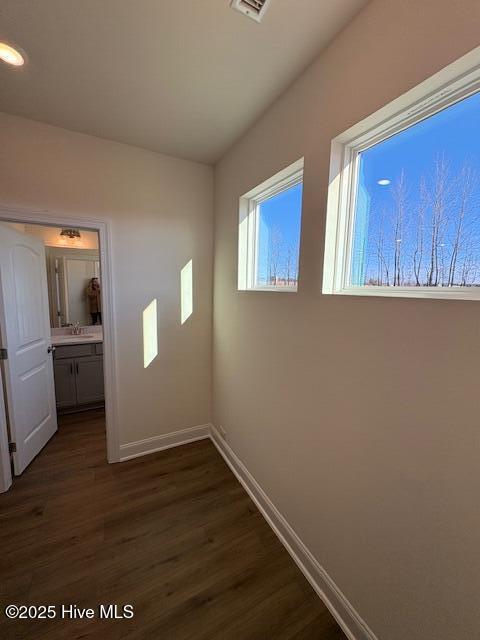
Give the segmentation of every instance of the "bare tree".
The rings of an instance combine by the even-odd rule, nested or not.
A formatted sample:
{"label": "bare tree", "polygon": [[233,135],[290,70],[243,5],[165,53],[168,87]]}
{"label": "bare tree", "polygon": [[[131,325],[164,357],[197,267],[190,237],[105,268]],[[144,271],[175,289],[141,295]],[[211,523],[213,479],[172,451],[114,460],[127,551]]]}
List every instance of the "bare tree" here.
{"label": "bare tree", "polygon": [[283,237],[280,230],[277,226],[273,226],[269,240],[268,260],[269,268],[269,284],[277,284],[279,276],[281,261],[281,257],[283,245]]}
{"label": "bare tree", "polygon": [[370,210],[368,230],[365,234],[365,248],[362,254],[365,265],[364,281],[371,285],[392,286],[480,286],[480,175],[468,162],[455,174],[443,154],[435,159],[432,172],[421,178],[414,189],[410,190],[404,170],[389,192],[390,198],[384,199],[378,210]]}
{"label": "bare tree", "polygon": [[433,190],[432,197],[431,225],[430,246],[430,256],[429,267],[427,273],[427,286],[438,286],[440,273],[439,268],[439,248],[442,238],[442,233],[446,220],[446,205],[449,176],[449,169],[444,155],[440,155],[435,161]]}
{"label": "bare tree", "polygon": [[470,278],[472,270],[474,267],[474,260],[472,248],[472,244],[469,240],[466,244],[464,255],[463,262],[461,269],[461,277],[460,284],[463,286],[468,286],[470,283]]}
{"label": "bare tree", "polygon": [[[380,286],[384,285],[390,286],[390,280],[389,265],[385,255],[385,218],[386,214],[385,207],[382,207],[379,226],[378,235],[376,241],[377,272],[377,284]],[[385,280],[384,277],[384,271],[385,273]]]}
{"label": "bare tree", "polygon": [[474,176],[471,167],[464,165],[459,178],[458,185],[460,200],[458,208],[454,233],[453,244],[449,267],[448,279],[447,286],[453,286],[455,282],[455,276],[460,246],[463,239],[463,231],[465,218],[472,192],[474,180]]}
{"label": "bare tree", "polygon": [[286,285],[296,284],[298,280],[298,261],[299,251],[297,242],[290,242],[286,248],[285,271]]}
{"label": "bare tree", "polygon": [[394,234],[393,239],[394,243],[393,286],[400,286],[402,282],[401,274],[402,272],[402,248],[404,219],[405,215],[406,195],[405,173],[402,171],[398,180],[392,190],[392,194],[394,202],[395,219],[394,222]]}
{"label": "bare tree", "polygon": [[421,286],[421,277],[424,248],[424,239],[425,217],[428,206],[428,195],[425,180],[422,176],[420,180],[419,189],[419,201],[417,209],[417,219],[416,242],[413,258],[413,270],[415,278],[415,282],[416,286]]}

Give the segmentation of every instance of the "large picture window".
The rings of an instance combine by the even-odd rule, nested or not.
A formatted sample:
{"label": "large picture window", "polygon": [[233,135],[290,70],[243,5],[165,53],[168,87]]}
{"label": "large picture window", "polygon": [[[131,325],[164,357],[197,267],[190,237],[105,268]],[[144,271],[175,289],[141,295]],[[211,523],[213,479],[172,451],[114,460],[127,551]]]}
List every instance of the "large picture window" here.
{"label": "large picture window", "polygon": [[[394,295],[424,297],[480,298],[480,111],[479,74],[476,68],[432,92],[432,83],[440,82],[443,73],[454,73],[454,65],[423,85],[427,91],[422,100],[418,101],[419,87],[414,93],[415,105],[409,104],[409,93],[386,109],[391,115],[385,120],[385,109],[360,125],[332,143],[332,171],[329,196],[325,261],[324,292],[369,295]],[[404,107],[399,111],[394,109],[403,99]]]}

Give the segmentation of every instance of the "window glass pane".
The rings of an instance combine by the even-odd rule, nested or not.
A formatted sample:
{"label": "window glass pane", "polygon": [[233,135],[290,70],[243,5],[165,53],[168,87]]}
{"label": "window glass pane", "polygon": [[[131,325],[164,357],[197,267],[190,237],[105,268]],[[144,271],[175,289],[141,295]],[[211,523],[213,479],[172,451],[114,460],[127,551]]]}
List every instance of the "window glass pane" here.
{"label": "window glass pane", "polygon": [[259,286],[296,287],[298,283],[298,271],[302,197],[302,182],[264,201],[258,206],[258,231],[256,284]]}
{"label": "window glass pane", "polygon": [[480,94],[475,94],[412,126],[406,130],[374,146],[360,154],[350,277],[352,286],[480,286]]}

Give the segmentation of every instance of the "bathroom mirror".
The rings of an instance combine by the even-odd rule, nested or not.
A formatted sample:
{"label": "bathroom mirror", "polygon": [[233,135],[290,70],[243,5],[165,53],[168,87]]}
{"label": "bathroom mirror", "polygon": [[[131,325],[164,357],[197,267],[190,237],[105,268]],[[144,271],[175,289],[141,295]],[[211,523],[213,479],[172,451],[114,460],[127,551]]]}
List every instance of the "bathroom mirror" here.
{"label": "bathroom mirror", "polygon": [[51,327],[60,327],[72,325],[78,322],[82,326],[101,324],[101,291],[99,250],[80,249],[65,247],[46,247],[47,273],[48,273]]}

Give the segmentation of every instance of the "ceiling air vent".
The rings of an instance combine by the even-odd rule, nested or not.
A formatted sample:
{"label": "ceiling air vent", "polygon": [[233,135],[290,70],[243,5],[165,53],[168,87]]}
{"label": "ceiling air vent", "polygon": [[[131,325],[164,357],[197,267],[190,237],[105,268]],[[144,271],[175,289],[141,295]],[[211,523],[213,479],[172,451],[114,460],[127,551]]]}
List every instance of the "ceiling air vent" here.
{"label": "ceiling air vent", "polygon": [[262,22],[261,21],[264,15],[271,0],[231,0],[230,5],[231,7],[258,22]]}

